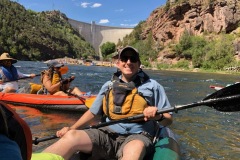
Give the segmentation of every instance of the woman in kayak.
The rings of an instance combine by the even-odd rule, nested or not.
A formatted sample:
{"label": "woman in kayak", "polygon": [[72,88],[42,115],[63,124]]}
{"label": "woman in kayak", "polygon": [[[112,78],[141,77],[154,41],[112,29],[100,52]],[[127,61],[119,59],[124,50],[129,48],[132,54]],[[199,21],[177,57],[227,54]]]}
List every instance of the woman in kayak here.
{"label": "woman in kayak", "polygon": [[[102,159],[113,159],[132,160],[143,159],[144,157],[153,153],[154,149],[153,139],[159,127],[158,122],[163,126],[169,126],[172,122],[171,113],[157,114],[157,111],[162,109],[171,107],[163,87],[156,81],[149,78],[149,76],[139,68],[141,64],[138,51],[134,48],[130,47],[126,47],[118,53],[117,67],[119,71],[114,74],[111,80],[105,83],[102,87],[95,101],[89,110],[82,115],[76,123],[69,127],[65,127],[56,132],[57,137],[63,137],[58,141],[44,150],[45,153],[53,153],[61,156],[65,159],[68,159],[77,151],[88,154],[93,160]],[[85,129],[83,128],[89,125],[95,116],[106,114],[106,121],[116,120],[141,114],[143,114],[145,118],[129,122],[113,124],[107,127]]]}
{"label": "woman in kayak", "polygon": [[3,53],[0,57],[0,91],[3,92],[7,93],[11,92],[15,92],[19,89],[18,82],[19,79],[25,77],[29,77],[33,78],[37,75],[33,74],[24,74],[19,71],[15,68],[13,64],[17,62],[17,60],[10,57],[11,56],[7,53]]}
{"label": "woman in kayak", "polygon": [[59,95],[66,96],[69,94],[78,95],[78,96],[82,95],[82,92],[77,87],[71,88],[70,89],[70,84],[72,80],[76,77],[72,76],[63,80],[62,75],[60,71],[60,68],[64,66],[64,64],[60,63],[56,60],[52,60],[47,63],[47,64],[49,68],[50,69],[42,71],[41,81],[43,85],[43,91],[48,93],[52,95]]}

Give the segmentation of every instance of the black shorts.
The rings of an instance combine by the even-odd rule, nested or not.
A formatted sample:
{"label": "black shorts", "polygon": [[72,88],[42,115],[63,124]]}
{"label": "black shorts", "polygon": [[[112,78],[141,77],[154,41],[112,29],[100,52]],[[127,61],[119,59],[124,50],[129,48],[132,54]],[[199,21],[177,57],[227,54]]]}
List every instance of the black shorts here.
{"label": "black shorts", "polygon": [[90,129],[84,130],[88,135],[90,138],[93,144],[92,154],[90,159],[96,160],[103,159],[120,159],[122,156],[122,152],[124,145],[133,140],[140,140],[145,144],[146,150],[146,155],[152,153],[154,148],[153,145],[151,137],[146,136],[143,134],[134,134],[120,135],[116,133],[111,131],[108,127],[102,127],[104,128],[94,129]]}

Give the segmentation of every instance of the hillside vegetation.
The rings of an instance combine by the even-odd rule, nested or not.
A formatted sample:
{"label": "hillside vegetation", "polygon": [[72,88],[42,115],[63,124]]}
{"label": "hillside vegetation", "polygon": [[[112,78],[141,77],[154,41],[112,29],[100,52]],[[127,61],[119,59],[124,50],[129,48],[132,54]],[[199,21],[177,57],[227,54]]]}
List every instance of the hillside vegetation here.
{"label": "hillside vegetation", "polygon": [[117,44],[118,47],[129,45],[135,46],[140,52],[142,58],[142,62],[146,67],[162,69],[181,68],[185,70],[191,70],[195,68],[206,70],[224,70],[232,66],[239,66],[240,48],[240,30],[239,26],[240,18],[240,2],[236,0],[218,0],[214,1],[210,0],[192,0],[188,1],[184,0],[169,0],[166,5],[160,7],[153,11],[147,20],[141,22],[135,27],[133,32]]}
{"label": "hillside vegetation", "polygon": [[84,39],[79,33],[74,30],[68,22],[66,16],[58,11],[44,12],[35,12],[31,10],[27,10],[22,6],[18,3],[7,0],[1,0],[0,3],[0,53],[7,52],[11,53],[14,58],[21,60],[36,60],[40,61],[45,60],[64,57],[79,58],[94,55],[94,50],[92,46],[87,42]]}

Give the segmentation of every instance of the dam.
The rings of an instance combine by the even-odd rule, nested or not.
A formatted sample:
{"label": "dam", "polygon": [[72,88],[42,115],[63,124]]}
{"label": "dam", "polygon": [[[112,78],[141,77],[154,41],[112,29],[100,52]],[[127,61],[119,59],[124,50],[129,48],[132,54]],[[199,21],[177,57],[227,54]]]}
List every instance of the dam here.
{"label": "dam", "polygon": [[101,53],[100,48],[101,45],[107,42],[111,42],[117,44],[119,40],[120,40],[124,39],[122,38],[129,34],[133,31],[133,28],[126,28],[116,27],[106,26],[96,25],[94,21],[90,24],[91,23],[80,22],[82,21],[77,21],[72,19],[68,19],[68,20],[72,27],[82,35],[88,43],[89,42],[94,48],[96,53],[101,57],[102,57]]}

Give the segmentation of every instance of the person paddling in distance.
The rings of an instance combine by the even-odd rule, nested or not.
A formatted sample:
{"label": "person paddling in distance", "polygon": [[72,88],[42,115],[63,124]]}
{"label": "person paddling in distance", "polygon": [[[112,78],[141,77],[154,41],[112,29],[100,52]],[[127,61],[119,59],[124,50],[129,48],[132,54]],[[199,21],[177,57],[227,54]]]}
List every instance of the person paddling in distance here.
{"label": "person paddling in distance", "polygon": [[10,57],[9,53],[2,53],[0,57],[0,80],[0,91],[3,92],[7,93],[12,92],[17,92],[19,88],[18,83],[18,81],[20,78],[27,77],[33,78],[37,75],[33,74],[24,74],[17,70],[13,64],[17,62],[17,60]]}
{"label": "person paddling in distance", "polygon": [[43,92],[46,92],[52,95],[59,95],[66,96],[69,94],[80,96],[82,95],[82,92],[76,87],[70,88],[70,84],[75,78],[76,77],[72,76],[68,78],[63,79],[60,70],[60,68],[64,66],[64,64],[60,63],[56,60],[52,60],[48,62],[47,65],[50,68],[47,70],[42,71],[41,81],[43,85],[43,90],[46,90]]}
{"label": "person paddling in distance", "polygon": [[[142,159],[146,156],[153,153],[154,149],[153,139],[159,126],[157,122],[166,127],[172,123],[172,118],[171,113],[156,114],[159,109],[171,107],[163,87],[156,81],[149,78],[149,76],[139,68],[141,64],[138,51],[129,45],[120,51],[118,55],[118,59],[116,63],[118,70],[113,76],[111,80],[105,83],[102,87],[90,109],[83,114],[76,123],[69,127],[65,127],[55,133],[56,135],[62,138],[44,150],[45,153],[53,153],[61,156],[65,159],[68,159],[77,151],[88,154],[93,160],[102,159],[106,159],[137,160]],[[118,123],[96,129],[93,128],[87,129],[82,128],[87,127],[96,115],[102,115],[102,114],[106,115],[106,121],[121,119],[125,117],[129,117],[140,114],[144,114],[144,119],[139,120],[127,123]]]}

